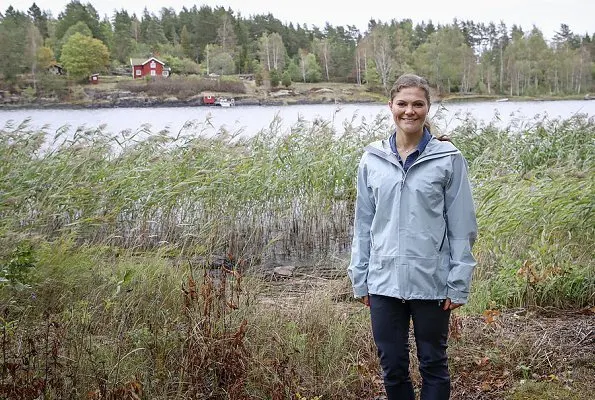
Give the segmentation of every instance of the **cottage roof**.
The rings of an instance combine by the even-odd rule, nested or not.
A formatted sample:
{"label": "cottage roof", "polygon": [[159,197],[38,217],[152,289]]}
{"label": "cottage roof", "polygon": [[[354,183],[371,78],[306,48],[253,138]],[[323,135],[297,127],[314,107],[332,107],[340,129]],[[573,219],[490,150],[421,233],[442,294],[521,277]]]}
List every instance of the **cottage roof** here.
{"label": "cottage roof", "polygon": [[144,65],[153,60],[154,61],[160,63],[161,65],[165,65],[165,63],[159,60],[154,57],[151,57],[147,59],[139,58],[130,58],[130,64],[133,66],[140,65]]}

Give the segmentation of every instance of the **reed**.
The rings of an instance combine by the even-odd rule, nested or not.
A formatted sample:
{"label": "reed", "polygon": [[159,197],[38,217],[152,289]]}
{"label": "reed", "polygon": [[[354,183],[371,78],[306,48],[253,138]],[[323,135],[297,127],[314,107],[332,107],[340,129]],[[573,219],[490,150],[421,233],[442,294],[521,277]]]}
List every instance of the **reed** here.
{"label": "reed", "polygon": [[[0,133],[0,307],[1,363],[0,397],[29,398],[170,398],[241,399],[254,398],[351,399],[372,398],[380,389],[378,366],[365,310],[348,300],[350,289],[344,273],[350,242],[356,169],[363,145],[390,132],[390,122],[381,117],[359,125],[347,124],[339,135],[328,121],[301,121],[283,133],[278,119],[252,136],[222,130],[210,137],[194,124],[177,133],[151,132],[150,127],[114,135],[101,128],[54,132],[30,130],[27,122],[5,126]],[[451,140],[463,151],[469,163],[480,229],[475,253],[479,262],[467,314],[512,307],[581,307],[593,304],[595,296],[595,274],[592,261],[595,121],[582,114],[566,120],[539,119],[521,127],[497,128],[495,124],[480,125],[471,119],[451,133]],[[262,279],[262,270],[269,261],[303,261],[333,269],[340,279],[317,278],[324,286],[310,285],[298,294]],[[220,253],[248,261],[215,269],[205,261]],[[539,373],[547,373],[540,361],[531,367]],[[455,359],[454,369],[473,370]]]}

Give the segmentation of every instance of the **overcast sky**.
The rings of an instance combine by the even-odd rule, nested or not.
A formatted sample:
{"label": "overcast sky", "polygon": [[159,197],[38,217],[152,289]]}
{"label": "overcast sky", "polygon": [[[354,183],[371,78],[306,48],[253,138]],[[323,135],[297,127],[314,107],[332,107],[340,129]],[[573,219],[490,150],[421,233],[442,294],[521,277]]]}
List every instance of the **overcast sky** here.
{"label": "overcast sky", "polygon": [[[595,0],[493,0],[488,2],[480,0],[443,0],[405,1],[369,0],[358,1],[310,0],[209,0],[198,1],[178,0],[125,1],[121,0],[91,0],[90,2],[98,12],[101,18],[106,15],[111,18],[115,10],[124,9],[140,17],[145,7],[152,13],[159,15],[159,10],[163,7],[173,8],[178,14],[183,6],[190,8],[195,4],[199,7],[204,4],[212,7],[221,6],[229,8],[247,18],[252,15],[270,13],[284,23],[306,23],[309,27],[316,26],[323,28],[327,21],[334,26],[354,25],[362,32],[366,30],[368,22],[371,18],[384,22],[409,18],[414,24],[431,20],[435,24],[451,23],[454,18],[487,23],[504,21],[509,29],[514,24],[519,25],[527,32],[534,25],[541,29],[546,39],[550,39],[559,28],[561,23],[566,23],[574,33],[583,35],[587,32],[592,35],[595,31]],[[43,10],[50,10],[55,18],[71,0],[35,0],[36,4]],[[34,0],[8,0],[3,4],[12,4],[16,9],[27,10]],[[83,4],[88,0],[81,0]]]}

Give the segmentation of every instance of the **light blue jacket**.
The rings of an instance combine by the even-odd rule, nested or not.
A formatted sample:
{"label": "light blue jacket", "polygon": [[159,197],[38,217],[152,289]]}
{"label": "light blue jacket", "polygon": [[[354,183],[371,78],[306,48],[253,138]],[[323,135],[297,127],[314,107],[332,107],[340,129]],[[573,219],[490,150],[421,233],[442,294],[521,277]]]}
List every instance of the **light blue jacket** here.
{"label": "light blue jacket", "polygon": [[378,141],[367,146],[359,164],[357,180],[357,194],[351,260],[348,271],[356,298],[371,294],[383,295],[403,299],[441,299],[450,298],[452,302],[462,304],[467,302],[472,274],[476,262],[471,252],[472,247],[477,236],[477,226],[471,189],[467,173],[467,163],[459,150],[451,143],[432,139],[406,173],[390,149],[389,140]]}

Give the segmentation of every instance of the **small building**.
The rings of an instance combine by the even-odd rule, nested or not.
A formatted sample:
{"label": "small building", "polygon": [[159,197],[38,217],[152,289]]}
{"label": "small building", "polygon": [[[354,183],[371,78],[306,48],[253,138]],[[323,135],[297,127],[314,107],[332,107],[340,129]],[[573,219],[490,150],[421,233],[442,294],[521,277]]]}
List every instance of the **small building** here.
{"label": "small building", "polygon": [[98,73],[90,75],[89,80],[90,83],[93,84],[98,84],[99,82],[99,74]]}
{"label": "small building", "polygon": [[65,75],[65,70],[62,65],[56,63],[52,63],[48,68],[48,72],[49,72],[56,75]]}
{"label": "small building", "polygon": [[132,69],[132,74],[134,79],[141,78],[145,76],[158,77],[169,77],[171,69],[165,66],[165,63],[159,60],[154,57],[151,57],[147,59],[137,59],[131,58],[130,61]]}

